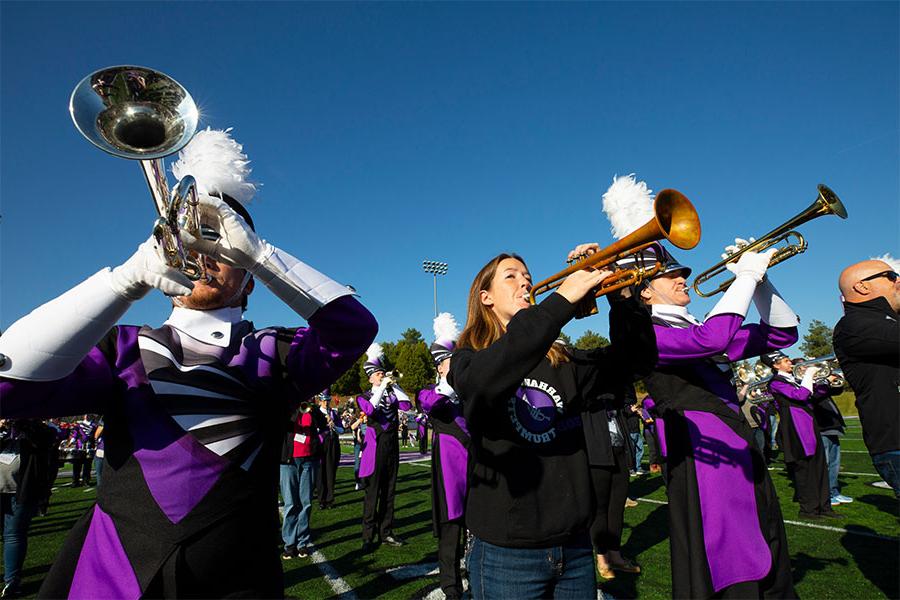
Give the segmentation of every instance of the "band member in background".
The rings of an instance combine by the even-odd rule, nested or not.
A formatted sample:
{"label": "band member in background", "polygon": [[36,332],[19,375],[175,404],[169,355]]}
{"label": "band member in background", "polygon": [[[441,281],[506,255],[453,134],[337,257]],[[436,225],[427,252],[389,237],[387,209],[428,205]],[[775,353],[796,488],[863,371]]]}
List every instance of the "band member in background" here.
{"label": "band member in background", "polygon": [[361,455],[365,442],[365,438],[367,427],[367,415],[357,407],[355,411],[354,417],[350,425],[353,436],[354,448],[354,466],[355,490],[364,489],[366,480],[360,476],[360,467]]}
{"label": "band member in background", "polygon": [[530,303],[531,276],[522,258],[501,253],[480,269],[469,291],[467,323],[452,358],[448,382],[459,395],[472,440],[474,462],[466,508],[466,524],[474,536],[467,563],[473,599],[495,598],[596,597],[596,577],[589,528],[596,512],[580,414],[593,402],[610,400],[616,390],[648,372],[656,359],[651,326],[647,313],[633,299],[610,295],[610,346],[590,351],[566,351],[554,343],[562,327],[575,316],[576,305],[612,274],[607,270],[580,270],[568,276],[558,289],[534,307]]}
{"label": "band member in background", "polygon": [[415,419],[417,430],[417,435],[420,455],[428,454],[428,430],[430,421],[428,415],[423,412],[418,412]]}
{"label": "band member in background", "polygon": [[840,493],[839,474],[841,458],[840,438],[845,434],[845,423],[841,412],[834,400],[834,396],[841,393],[843,387],[841,384],[834,392],[813,405],[813,412],[815,420],[820,432],[820,437],[825,455],[828,471],[831,506],[853,503],[853,498]]}
{"label": "band member in background", "polygon": [[382,347],[378,344],[372,344],[367,351],[367,360],[362,366],[373,388],[356,398],[358,406],[367,416],[367,425],[360,467],[360,477],[367,478],[363,511],[363,552],[369,552],[375,548],[374,538],[377,533],[382,543],[392,546],[401,546],[405,543],[393,534],[395,488],[399,466],[398,421],[398,411],[408,411],[413,407],[409,397],[391,376],[387,376]]}
{"label": "band member in background", "polygon": [[790,358],[780,351],[764,354],[760,360],[774,372],[769,384],[769,391],[777,405],[780,418],[780,446],[795,486],[795,499],[800,505],[799,517],[813,519],[821,517],[842,518],[832,510],[826,461],[819,431],[814,418],[813,407],[819,400],[829,397],[833,390],[827,383],[817,383],[815,378],[817,370],[814,366],[807,368],[800,381],[794,378],[792,371],[793,364]]}
{"label": "band member in background", "polygon": [[318,478],[318,501],[321,509],[330,509],[333,505],[335,484],[341,453],[340,441],[339,437],[344,431],[337,409],[330,407],[331,397],[330,392],[326,388],[317,398],[320,420],[323,424],[319,433],[321,461]]}
{"label": "band member in background", "polygon": [[463,553],[465,527],[464,518],[469,462],[470,438],[458,396],[447,381],[451,360],[459,335],[459,329],[451,313],[441,313],[434,321],[435,341],[430,348],[438,376],[438,383],[427,387],[420,391],[417,398],[419,407],[427,414],[434,429],[432,451],[432,518],[434,535],[439,538],[438,557],[441,589],[449,600],[462,598],[463,589],[459,563]]}
{"label": "band member in background", "polygon": [[834,349],[846,379],[855,393],[864,442],[872,458],[874,467],[900,499],[900,368],[900,303],[900,284],[897,261],[886,256],[881,259],[863,261],[847,267],[840,275],[839,285],[844,302],[844,315],[835,326],[833,338]]}
{"label": "band member in background", "polygon": [[645,396],[641,403],[641,416],[643,423],[643,434],[645,445],[649,458],[649,472],[655,474],[663,473],[665,458],[665,454],[664,449],[661,445],[663,421],[655,414],[655,403],[650,396]]}
{"label": "band member in background", "polygon": [[591,539],[596,557],[598,574],[605,580],[615,578],[615,572],[640,573],[641,567],[632,560],[623,556],[621,552],[621,538],[625,508],[628,497],[629,472],[634,466],[633,448],[623,411],[636,401],[633,384],[623,386],[600,410],[583,412],[582,418],[591,477],[596,503],[596,512],[590,528]]}
{"label": "band member in background", "polygon": [[[26,417],[95,413],[104,415],[106,467],[97,503],[74,527],[43,584],[40,596],[54,598],[226,597],[282,597],[283,589],[276,511],[277,469],[285,422],[294,401],[314,395],[350,368],[375,336],[378,324],[348,289],[259,237],[244,204],[253,194],[247,158],[226,131],[199,131],[172,168],[177,177],[195,176],[200,194],[203,240],[182,232],[186,247],[201,254],[209,277],[194,282],[162,262],[155,238],[148,239],[122,266],[102,271],[14,323],[0,339],[0,352],[8,358],[0,370],[0,412],[7,416]],[[257,329],[241,315],[257,279],[309,326]],[[173,298],[174,310],[161,328],[114,325],[130,306],[156,287]]]}

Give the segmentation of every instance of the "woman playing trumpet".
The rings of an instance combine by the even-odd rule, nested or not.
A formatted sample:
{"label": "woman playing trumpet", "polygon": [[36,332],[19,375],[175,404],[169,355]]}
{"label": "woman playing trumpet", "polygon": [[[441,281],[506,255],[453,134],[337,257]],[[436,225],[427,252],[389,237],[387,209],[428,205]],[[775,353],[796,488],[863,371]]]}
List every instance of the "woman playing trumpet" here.
{"label": "woman playing trumpet", "polygon": [[580,412],[591,403],[613,395],[617,388],[647,373],[656,359],[649,317],[632,298],[610,297],[610,346],[589,352],[568,351],[554,343],[562,327],[575,316],[576,305],[612,273],[606,270],[580,270],[568,276],[557,291],[535,306],[530,305],[531,275],[522,257],[502,253],[489,261],[478,273],[469,291],[467,323],[452,359],[448,381],[460,398],[472,438],[474,460],[466,509],[466,523],[475,539],[467,561],[473,598],[583,598],[596,596],[593,556],[588,530],[595,512]]}

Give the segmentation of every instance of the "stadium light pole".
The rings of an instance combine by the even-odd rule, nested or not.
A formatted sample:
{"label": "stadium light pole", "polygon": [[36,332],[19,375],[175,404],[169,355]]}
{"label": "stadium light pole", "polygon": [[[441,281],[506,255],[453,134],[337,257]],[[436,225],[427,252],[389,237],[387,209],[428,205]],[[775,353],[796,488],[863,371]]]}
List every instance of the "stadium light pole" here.
{"label": "stadium light pole", "polygon": [[438,313],[436,279],[438,275],[445,275],[448,270],[448,264],[444,262],[424,260],[423,263],[423,269],[426,273],[430,273],[433,275],[434,287],[434,307],[435,317],[437,317]]}

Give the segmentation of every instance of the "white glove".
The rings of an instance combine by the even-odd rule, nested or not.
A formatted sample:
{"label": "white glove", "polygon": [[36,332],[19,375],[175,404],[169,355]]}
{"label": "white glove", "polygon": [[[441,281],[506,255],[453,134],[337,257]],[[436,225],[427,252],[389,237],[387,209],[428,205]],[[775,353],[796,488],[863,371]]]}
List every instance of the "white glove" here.
{"label": "white glove", "polygon": [[110,281],[110,286],[114,292],[130,302],[141,299],[153,288],[159,289],[169,296],[182,296],[191,295],[193,284],[189,278],[179,271],[167,265],[160,256],[155,238],[151,237],[138,247],[137,251],[123,264],[112,270]]}
{"label": "white glove", "polygon": [[758,284],[764,277],[772,256],[778,249],[772,248],[763,253],[745,252],[736,263],[727,263],[726,268],[738,277],[742,275],[751,276]]}
{"label": "white glove", "polygon": [[751,237],[748,241],[741,238],[735,238],[735,242],[733,245],[729,245],[724,248],[724,252],[721,256],[721,258],[726,259],[751,243],[755,241],[755,238]]}
{"label": "white glove", "polygon": [[201,222],[215,229],[221,235],[217,242],[195,238],[186,232],[182,232],[183,243],[189,248],[227,264],[247,270],[299,315],[308,320],[321,307],[340,297],[353,294],[352,290],[334,281],[287,253],[262,240],[230,206],[216,198],[205,196],[201,198]]}
{"label": "white glove", "polygon": [[442,377],[436,386],[435,389],[436,392],[447,397],[451,402],[456,403],[458,402],[458,398],[455,391],[449,384],[446,378]]}
{"label": "white glove", "polygon": [[819,369],[814,366],[810,366],[805,371],[800,384],[803,387],[812,392],[816,374],[818,373]]}
{"label": "white glove", "polygon": [[211,196],[202,195],[199,206],[201,223],[215,230],[220,237],[217,241],[196,238],[186,231],[180,232],[184,245],[190,249],[209,256],[222,263],[252,271],[266,258],[267,253],[271,253],[272,247],[262,240],[238,214],[222,200]]}

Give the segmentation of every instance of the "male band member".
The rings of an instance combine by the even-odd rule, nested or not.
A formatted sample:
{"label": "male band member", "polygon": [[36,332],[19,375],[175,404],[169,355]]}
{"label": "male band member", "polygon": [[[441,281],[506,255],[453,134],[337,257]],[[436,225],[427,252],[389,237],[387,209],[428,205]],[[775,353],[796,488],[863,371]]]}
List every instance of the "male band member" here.
{"label": "male band member", "polygon": [[796,498],[800,505],[800,518],[817,518],[821,517],[840,518],[831,508],[826,462],[818,428],[814,419],[813,404],[829,396],[832,390],[829,385],[815,382],[816,367],[809,367],[799,381],[792,375],[793,363],[784,353],[778,351],[764,354],[760,360],[774,372],[768,388],[777,405],[781,423],[779,430],[781,447],[794,483]]}
{"label": "male band member", "polygon": [[420,454],[424,455],[427,454],[428,440],[428,430],[430,422],[428,415],[423,412],[418,412],[415,418],[417,429],[417,436]]}
{"label": "male band member", "polygon": [[367,425],[364,448],[361,457],[360,478],[369,477],[366,485],[363,515],[363,552],[373,550],[376,530],[382,542],[391,546],[404,545],[403,541],[393,535],[394,501],[396,482],[399,466],[398,423],[398,410],[411,410],[412,404],[408,396],[390,376],[386,376],[383,352],[380,344],[372,344],[367,351],[367,360],[363,366],[373,389],[357,397],[357,405],[367,416]]}
{"label": "male band member", "polygon": [[344,430],[338,411],[330,406],[331,396],[329,391],[325,390],[318,397],[318,409],[321,416],[321,421],[325,424],[319,435],[321,451],[321,462],[318,481],[318,493],[319,505],[321,509],[328,509],[332,507],[334,502],[334,496],[335,482],[341,454],[340,440],[339,436]]}
{"label": "male band member", "polygon": [[848,383],[854,391],[865,443],[877,471],[900,499],[900,396],[900,318],[900,285],[896,267],[883,260],[867,260],[847,267],[840,275],[839,286],[844,299],[844,315],[835,326],[833,338],[834,349]]}
{"label": "male band member", "polygon": [[468,478],[469,454],[471,442],[458,396],[447,381],[452,355],[460,333],[455,320],[450,313],[441,313],[434,321],[435,341],[430,348],[439,379],[438,383],[428,386],[418,393],[418,405],[428,415],[434,431],[432,450],[432,515],[434,535],[439,538],[438,555],[441,589],[449,600],[461,598],[463,590],[459,564],[462,556],[465,530],[464,515]]}
{"label": "male band member", "polygon": [[[282,597],[283,587],[278,549],[276,497],[279,456],[285,421],[294,403],[323,389],[354,363],[375,335],[378,326],[370,313],[351,296],[352,291],[257,236],[244,204],[253,193],[246,156],[225,131],[199,131],[172,168],[178,177],[193,174],[199,185],[205,239],[182,235],[190,249],[203,253],[209,279],[193,282],[161,261],[154,239],[147,240],[122,266],[102,271],[16,322],[0,339],[0,351],[8,358],[0,370],[1,411],[6,415],[43,417],[91,412],[104,416],[106,466],[96,505],[75,525],[44,582],[39,596],[55,598],[231,597]],[[257,279],[309,324],[305,327],[256,329],[241,313]],[[130,306],[156,288],[173,297],[174,310],[160,328],[114,325]]]}
{"label": "male band member", "polygon": [[[687,312],[690,299],[685,279],[692,272],[658,246],[663,267],[656,276],[640,285],[639,294],[652,313],[659,354],[657,366],[645,382],[664,424],[659,436],[666,455],[673,598],[709,598],[715,596],[794,597],[786,535],[776,493],[762,457],[753,444],[751,431],[740,412],[729,363],[793,344],[797,339],[797,317],[765,277],[772,253],[745,252],[737,262],[728,264],[736,278],[703,322]],[[608,191],[624,195],[625,204],[644,203],[649,209],[649,191],[629,178],[619,178],[621,189]],[[625,235],[647,221],[643,216],[633,221],[612,224]],[[756,306],[763,321],[757,325],[744,323],[751,300]]]}

